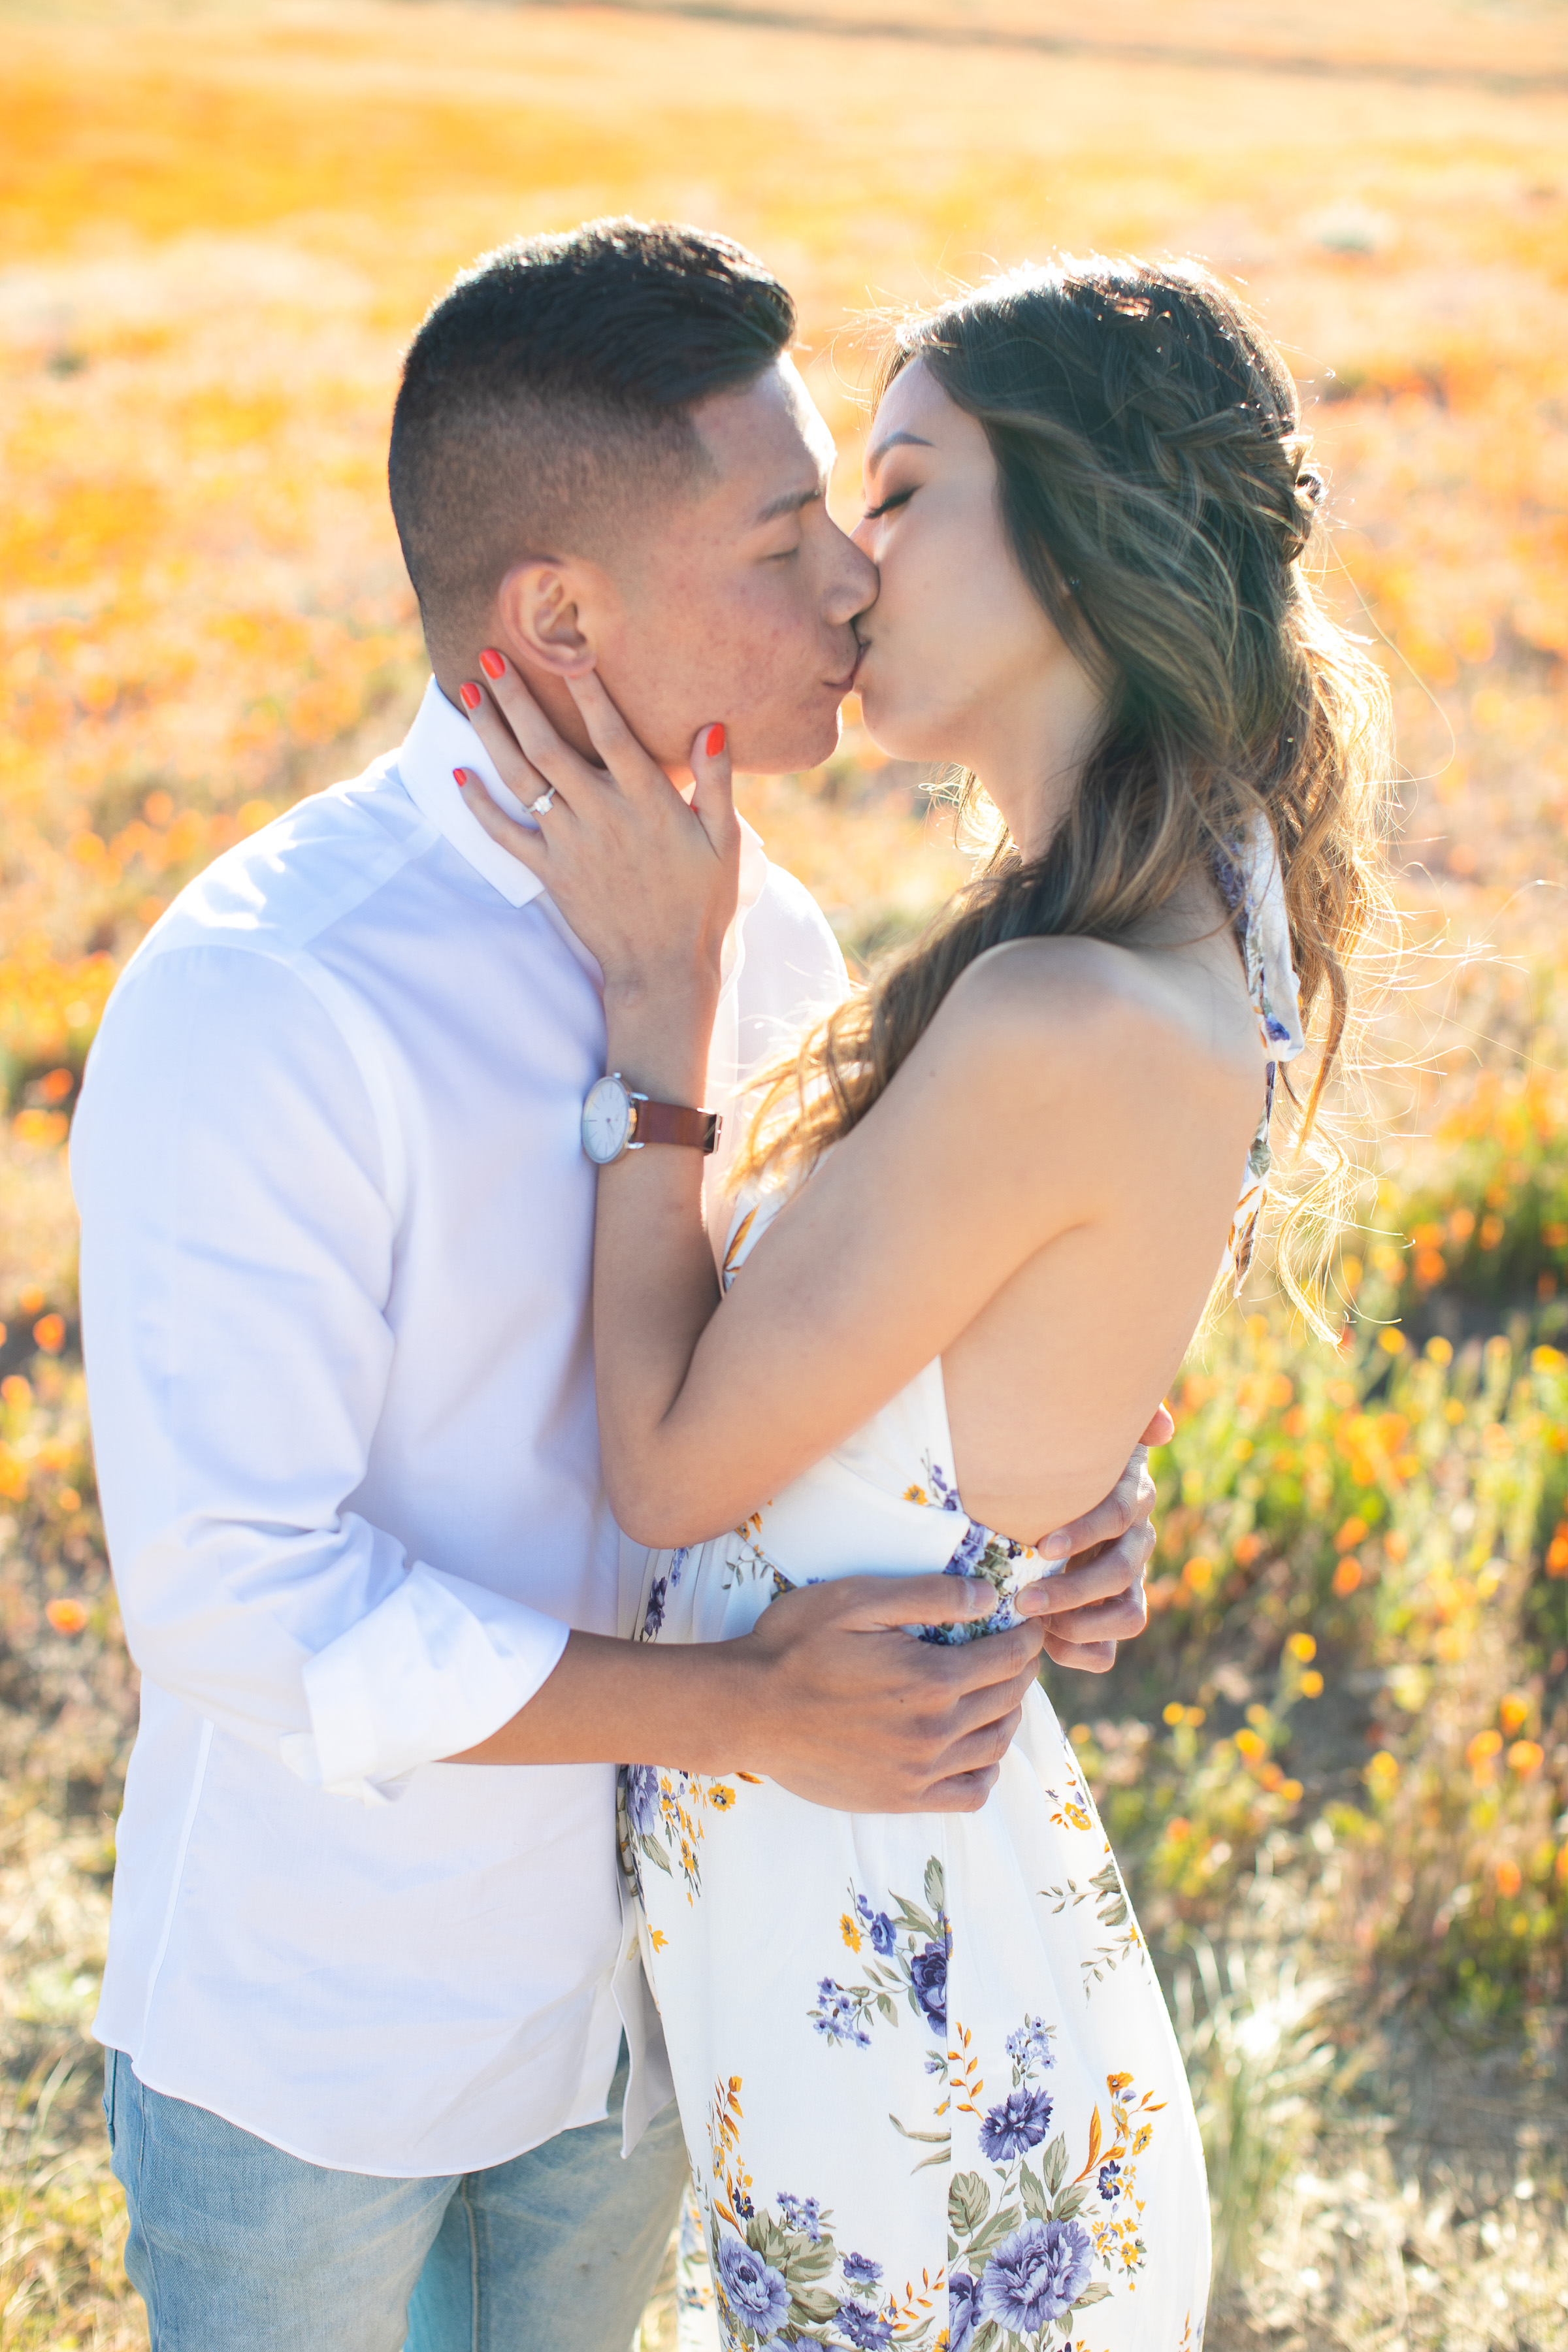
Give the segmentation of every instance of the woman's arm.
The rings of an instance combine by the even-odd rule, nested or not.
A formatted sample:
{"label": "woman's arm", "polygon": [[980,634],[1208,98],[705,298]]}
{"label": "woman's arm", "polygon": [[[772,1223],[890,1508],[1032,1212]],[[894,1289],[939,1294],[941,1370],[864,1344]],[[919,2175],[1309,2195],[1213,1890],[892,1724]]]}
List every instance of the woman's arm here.
{"label": "woman's arm", "polygon": [[[1133,1140],[1117,1133],[1121,1088],[1105,1079],[1127,1056],[1114,1001],[1107,1003],[1092,942],[1049,942],[1053,986],[1020,991],[1006,971],[967,972],[868,1118],[845,1138],[777,1216],[721,1305],[699,1316],[677,1308],[695,1294],[675,1273],[695,1225],[696,1181],[689,1169],[618,1164],[601,1175],[595,1247],[595,1344],[602,1444],[613,1505],[626,1531],[652,1545],[688,1543],[739,1520],[861,1425],[964,1331],[1026,1261],[1071,1228],[1093,1225],[1105,1212],[1094,1177]],[[627,1025],[627,1063],[647,1032]]]}
{"label": "woman's arm", "polygon": [[[710,730],[701,730],[693,752],[695,816],[624,728],[591,677],[575,688],[581,708],[595,712],[605,765],[592,769],[561,743],[510,667],[503,664],[490,700],[482,696],[473,720],[509,786],[529,803],[549,791],[591,826],[587,840],[557,820],[546,835],[506,819],[474,780],[462,775],[474,815],[492,836],[543,878],[605,964],[616,1047],[673,1094],[697,1096],[713,969],[712,849],[728,819],[727,773]],[[1142,1448],[1170,1435],[1162,1406],[1114,1486],[1093,1510],[1042,1540],[1046,1557],[1071,1565],[1027,1590],[1025,1614],[1049,1619],[1045,1645],[1059,1664],[1101,1672],[1112,1662],[1118,1640],[1136,1637],[1145,1623],[1142,1575],[1152,1547],[1152,1489]],[[654,1332],[666,1343],[665,1388],[682,1381],[717,1300],[707,1242],[697,1243],[697,1194],[686,1153],[654,1151],[621,1164],[624,1176],[641,1161],[655,1182],[671,1185],[676,1246],[653,1304],[667,1310]],[[569,1688],[582,1698],[590,1744],[605,1717],[597,1676],[608,1669],[576,1638],[552,1686],[535,1704],[539,1723],[520,1721],[497,1736],[524,1761],[533,1754],[543,1716],[565,1710]],[[676,1018],[658,1015],[658,977],[634,971],[643,952],[623,930],[642,926],[651,907],[671,1004],[685,1007]],[[612,1243],[638,1238],[631,1195],[605,1200]],[[666,829],[657,845],[622,837],[630,809]],[[618,841],[622,871],[618,896],[605,889],[605,866],[595,866],[595,829],[600,857]],[[623,1331],[607,1329],[600,1370],[614,1361]],[[683,945],[683,924],[710,943],[704,950]],[[647,1382],[630,1384],[630,1402],[649,1392]],[[669,1695],[682,1715],[692,1694]],[[608,1713],[626,1716],[625,1692]]]}
{"label": "woman's arm", "polygon": [[[626,1531],[651,1544],[692,1541],[738,1519],[849,1433],[963,1331],[1021,1264],[1056,1236],[1105,1213],[1100,1171],[1135,1145],[1134,1110],[1148,1093],[1131,1039],[1149,1011],[1129,1000],[1127,959],[1092,941],[1062,940],[1001,952],[967,971],[870,1119],[847,1137],[781,1215],[721,1307],[701,1220],[700,1155],[682,1147],[648,1147],[600,1171],[595,1248],[595,1338],[601,1435],[611,1498]],[[529,768],[519,791],[554,793],[537,833],[510,824],[480,790],[468,795],[479,820],[539,875],[604,969],[609,1062],[635,1088],[676,1103],[700,1102],[733,884],[728,764],[721,730],[704,730],[691,754],[696,786],[690,808],[637,745],[592,675],[571,682],[604,769],[596,772],[563,747],[510,667],[491,688],[506,724],[486,707],[474,722],[500,763],[521,745]]]}

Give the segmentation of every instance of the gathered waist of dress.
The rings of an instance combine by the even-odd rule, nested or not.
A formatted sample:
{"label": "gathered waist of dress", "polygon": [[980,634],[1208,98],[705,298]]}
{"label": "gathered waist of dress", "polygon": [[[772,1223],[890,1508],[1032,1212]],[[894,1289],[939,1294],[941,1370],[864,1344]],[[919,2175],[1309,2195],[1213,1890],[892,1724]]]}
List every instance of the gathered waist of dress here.
{"label": "gathered waist of dress", "polygon": [[747,1631],[776,1599],[803,1586],[860,1575],[885,1577],[942,1574],[986,1580],[996,1595],[996,1609],[985,1619],[955,1626],[910,1626],[921,1638],[948,1644],[984,1637],[1017,1623],[1016,1599],[1026,1585],[1059,1570],[1037,1551],[968,1518],[942,1467],[926,1457],[900,1493],[830,1455],[731,1530],[705,1544],[652,1554],[647,1562],[635,1634],[643,1640],[710,1641],[731,1638]]}

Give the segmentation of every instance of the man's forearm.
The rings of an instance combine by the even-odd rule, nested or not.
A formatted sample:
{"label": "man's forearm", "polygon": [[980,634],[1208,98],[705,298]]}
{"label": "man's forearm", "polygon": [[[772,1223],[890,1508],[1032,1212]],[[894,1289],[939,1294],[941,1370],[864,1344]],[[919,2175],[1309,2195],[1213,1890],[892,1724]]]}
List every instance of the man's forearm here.
{"label": "man's forearm", "polygon": [[757,1678],[744,1642],[651,1645],[574,1630],[557,1665],[531,1700],[488,1738],[446,1760],[482,1764],[649,1763],[714,1774],[744,1763],[745,1689]]}
{"label": "man's forearm", "polygon": [[490,1737],[447,1760],[491,1764],[644,1763],[703,1772],[750,1770],[835,1810],[871,1812],[971,1810],[983,1801],[1015,1729],[1041,1652],[1039,1628],[1020,1624],[982,1642],[933,1646],[910,1638],[910,1628],[932,1622],[980,1621],[994,1608],[994,1594],[984,1581],[935,1575],[910,1578],[849,1577],[775,1600],[748,1633],[711,1644],[637,1644],[573,1632],[558,1664],[532,1698]]}

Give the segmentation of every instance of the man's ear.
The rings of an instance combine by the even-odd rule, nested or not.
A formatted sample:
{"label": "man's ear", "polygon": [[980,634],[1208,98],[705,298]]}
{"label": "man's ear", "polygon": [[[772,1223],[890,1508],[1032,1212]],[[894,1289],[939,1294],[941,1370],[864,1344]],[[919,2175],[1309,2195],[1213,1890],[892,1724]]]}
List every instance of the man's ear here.
{"label": "man's ear", "polygon": [[529,559],[513,567],[503,578],[496,599],[495,618],[506,649],[524,665],[562,678],[584,675],[594,667],[596,651],[594,637],[595,607],[601,602],[601,580],[595,568],[577,560]]}

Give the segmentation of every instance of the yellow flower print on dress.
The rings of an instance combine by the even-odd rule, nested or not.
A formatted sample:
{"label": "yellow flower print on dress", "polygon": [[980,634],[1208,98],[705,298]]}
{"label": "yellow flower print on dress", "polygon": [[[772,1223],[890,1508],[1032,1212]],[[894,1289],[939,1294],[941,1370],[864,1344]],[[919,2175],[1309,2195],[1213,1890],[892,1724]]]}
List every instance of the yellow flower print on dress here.
{"label": "yellow flower print on dress", "polygon": [[[642,1865],[648,1863],[668,1875],[679,1875],[685,1885],[689,1905],[701,1893],[701,1844],[705,1835],[704,1816],[710,1811],[722,1815],[737,1806],[736,1790],[728,1781],[687,1772],[639,1765],[621,1768],[617,1777],[617,1824],[622,1869],[628,1885],[640,1895]],[[757,1785],[757,1776],[740,1772],[731,1778]]]}

